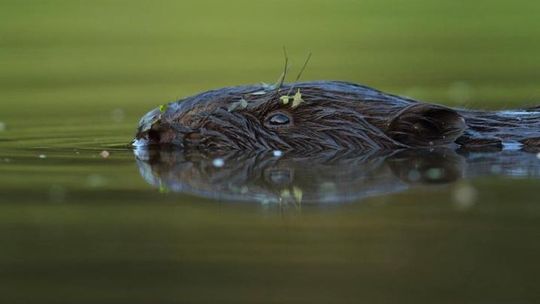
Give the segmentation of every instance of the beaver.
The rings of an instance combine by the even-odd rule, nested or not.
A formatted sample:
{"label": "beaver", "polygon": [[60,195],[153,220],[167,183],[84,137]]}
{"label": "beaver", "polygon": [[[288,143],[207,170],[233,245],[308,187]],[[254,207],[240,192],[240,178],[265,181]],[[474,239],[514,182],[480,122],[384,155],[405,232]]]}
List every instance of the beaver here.
{"label": "beaver", "polygon": [[142,117],[133,144],[137,147],[170,146],[185,150],[218,151],[242,150],[249,151],[278,151],[312,152],[332,150],[347,150],[364,151],[435,147],[443,147],[472,150],[500,150],[507,149],[533,151],[540,151],[540,106],[519,110],[491,111],[456,109],[389,94],[366,86],[340,81],[313,81],[282,84],[278,86],[254,85],[230,87],[209,91],[156,108]]}

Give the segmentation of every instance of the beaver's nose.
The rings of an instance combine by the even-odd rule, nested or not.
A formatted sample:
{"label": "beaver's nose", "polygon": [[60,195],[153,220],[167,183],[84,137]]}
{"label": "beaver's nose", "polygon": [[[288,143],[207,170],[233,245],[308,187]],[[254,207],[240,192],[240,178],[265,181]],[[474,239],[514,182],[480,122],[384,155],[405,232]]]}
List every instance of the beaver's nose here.
{"label": "beaver's nose", "polygon": [[158,144],[160,141],[160,136],[158,130],[159,125],[161,120],[161,116],[162,112],[158,107],[143,116],[140,121],[136,136],[133,142],[133,146],[139,147]]}

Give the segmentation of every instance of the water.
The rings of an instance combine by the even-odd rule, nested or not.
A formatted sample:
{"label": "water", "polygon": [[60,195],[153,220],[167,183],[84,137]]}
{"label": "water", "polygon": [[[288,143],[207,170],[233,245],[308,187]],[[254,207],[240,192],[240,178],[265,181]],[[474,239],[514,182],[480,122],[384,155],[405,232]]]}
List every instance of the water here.
{"label": "water", "polygon": [[537,279],[540,274],[540,182],[537,155],[508,151],[502,154],[462,154],[444,150],[370,155],[342,155],[300,159],[286,153],[271,153],[255,161],[251,155],[211,157],[155,151],[145,155],[127,148],[140,116],[158,105],[200,91],[230,85],[275,81],[283,69],[282,44],[288,46],[293,78],[309,51],[314,53],[302,80],[335,79],[364,83],[389,92],[460,107],[509,109],[540,102],[538,1],[467,2],[414,0],[390,5],[379,1],[228,1],[164,1],[152,6],[143,1],[88,2],[55,0],[51,1],[3,1],[0,16],[0,303],[519,303],[540,302]]}
{"label": "water", "polygon": [[36,128],[3,133],[0,154],[0,239],[3,245],[0,254],[2,298],[9,303],[49,302],[76,303],[114,302],[130,303],[202,301],[215,302],[332,302],[338,299],[368,299],[375,302],[415,302],[508,301],[535,302],[538,298],[535,279],[540,271],[538,265],[540,224],[539,185],[540,161],[535,154],[523,154],[512,151],[494,157],[490,154],[460,155],[447,150],[392,155],[350,156],[298,160],[291,156],[271,154],[255,162],[248,156],[223,158],[223,166],[213,166],[214,159],[191,155],[188,161],[180,152],[154,151],[147,154],[130,150],[113,134],[122,132],[75,128],[41,128],[51,139],[35,139]]}

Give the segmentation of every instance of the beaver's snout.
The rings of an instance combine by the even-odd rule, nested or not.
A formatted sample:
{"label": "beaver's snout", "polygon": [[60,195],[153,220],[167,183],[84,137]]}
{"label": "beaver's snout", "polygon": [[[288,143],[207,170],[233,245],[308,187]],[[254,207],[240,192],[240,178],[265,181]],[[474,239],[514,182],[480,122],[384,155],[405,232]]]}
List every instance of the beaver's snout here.
{"label": "beaver's snout", "polygon": [[157,108],[144,115],[140,121],[136,136],[132,144],[137,147],[152,146],[157,145],[172,144],[180,141],[176,140],[178,133],[174,131],[175,128],[170,125],[165,116],[165,111],[161,108]]}
{"label": "beaver's snout", "polygon": [[159,108],[156,108],[146,114],[141,118],[133,144],[135,147],[140,147],[159,144],[160,140],[159,130],[159,125],[161,118],[161,112]]}

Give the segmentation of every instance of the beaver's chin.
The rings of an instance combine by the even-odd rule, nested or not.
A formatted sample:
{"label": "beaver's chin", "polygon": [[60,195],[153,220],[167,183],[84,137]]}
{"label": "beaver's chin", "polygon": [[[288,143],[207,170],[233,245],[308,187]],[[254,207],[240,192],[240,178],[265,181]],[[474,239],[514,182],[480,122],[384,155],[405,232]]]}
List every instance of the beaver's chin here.
{"label": "beaver's chin", "polygon": [[147,135],[138,136],[133,140],[131,144],[133,148],[140,149],[163,148],[185,149],[181,139],[177,139],[178,135],[171,131],[167,131],[169,132],[164,132],[155,136]]}
{"label": "beaver's chin", "polygon": [[150,131],[138,132],[132,142],[132,146],[136,148],[143,148],[163,146],[167,145],[169,144],[165,141],[163,136],[161,136],[161,132],[153,130],[148,130]]}

